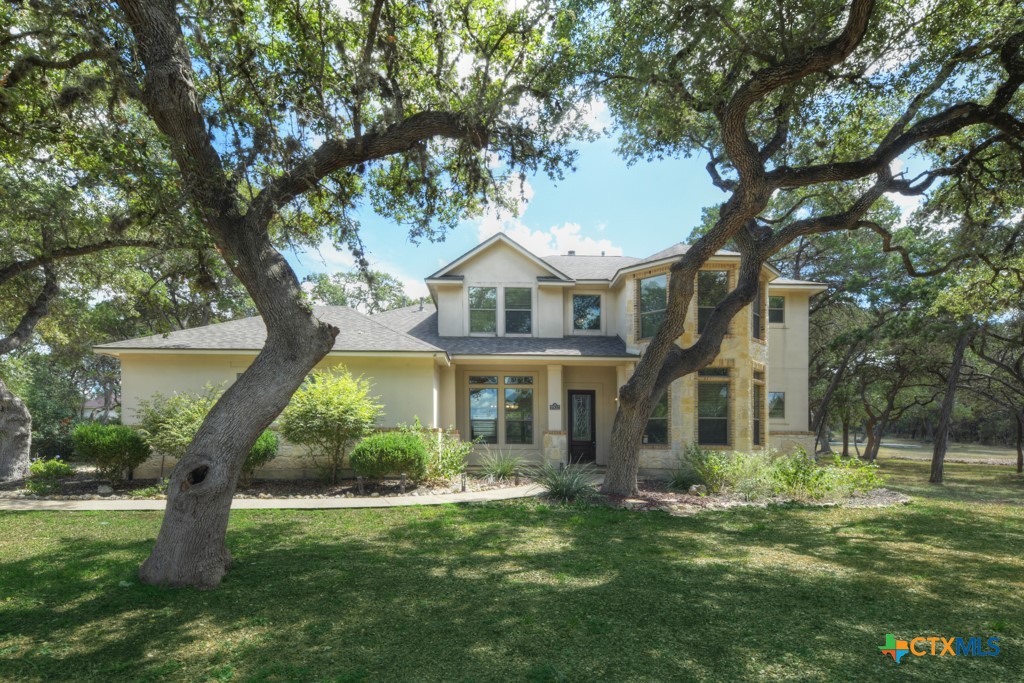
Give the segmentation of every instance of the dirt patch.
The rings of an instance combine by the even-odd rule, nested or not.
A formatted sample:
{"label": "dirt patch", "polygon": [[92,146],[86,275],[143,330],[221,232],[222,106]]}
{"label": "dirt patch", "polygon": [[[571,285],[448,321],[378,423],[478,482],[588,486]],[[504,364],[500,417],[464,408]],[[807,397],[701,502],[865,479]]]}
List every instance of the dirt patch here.
{"label": "dirt patch", "polygon": [[901,493],[883,488],[873,490],[861,495],[829,501],[797,500],[782,498],[774,498],[751,501],[746,500],[740,496],[727,494],[717,495],[698,495],[669,489],[664,481],[640,481],[639,486],[639,495],[632,497],[624,497],[599,494],[596,499],[610,506],[639,511],[663,511],[676,516],[687,516],[710,510],[722,510],[738,507],[767,507],[771,505],[796,504],[821,507],[877,508],[910,503],[912,498]]}

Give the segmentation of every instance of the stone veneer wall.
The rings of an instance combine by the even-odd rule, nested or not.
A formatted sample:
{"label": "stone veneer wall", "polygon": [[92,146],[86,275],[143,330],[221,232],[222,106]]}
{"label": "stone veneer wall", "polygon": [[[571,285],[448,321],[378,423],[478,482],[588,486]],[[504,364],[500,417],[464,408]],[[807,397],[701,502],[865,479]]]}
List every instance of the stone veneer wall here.
{"label": "stone veneer wall", "polygon": [[[769,432],[767,409],[768,364],[767,329],[767,280],[762,279],[761,316],[761,339],[753,339],[752,314],[749,306],[731,320],[729,332],[723,340],[719,355],[709,368],[729,368],[729,445],[706,447],[724,450],[753,450],[753,412],[752,397],[755,371],[765,373],[761,406],[762,445],[776,444]],[[663,446],[646,446],[641,449],[640,470],[643,476],[665,476],[677,466],[679,457],[688,445],[697,440],[697,375],[690,375],[674,381],[669,392],[669,422],[670,444]],[[626,343],[629,348],[642,348],[647,343],[636,338],[639,317],[638,280],[669,272],[667,266],[637,272],[627,286],[626,309],[630,313],[626,322]],[[697,309],[695,297],[688,309],[684,332],[679,341],[684,348],[697,340]],[[737,286],[738,263],[712,263],[705,265],[707,270],[721,270],[729,273],[729,288]],[[792,450],[793,444],[786,440],[779,450]]]}

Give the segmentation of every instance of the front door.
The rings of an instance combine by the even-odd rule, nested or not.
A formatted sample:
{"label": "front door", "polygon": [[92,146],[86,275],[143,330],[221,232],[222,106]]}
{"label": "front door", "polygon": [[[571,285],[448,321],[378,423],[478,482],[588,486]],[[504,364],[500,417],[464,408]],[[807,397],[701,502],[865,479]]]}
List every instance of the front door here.
{"label": "front door", "polygon": [[596,459],[595,410],[595,390],[568,390],[569,411],[568,415],[569,435],[569,463],[594,463]]}

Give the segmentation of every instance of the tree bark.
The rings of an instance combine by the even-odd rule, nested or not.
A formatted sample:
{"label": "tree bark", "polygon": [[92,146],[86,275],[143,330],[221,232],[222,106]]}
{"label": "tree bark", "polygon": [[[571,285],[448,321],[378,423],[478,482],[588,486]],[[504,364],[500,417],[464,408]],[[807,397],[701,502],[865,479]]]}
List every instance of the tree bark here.
{"label": "tree bark", "polygon": [[30,459],[32,418],[23,401],[6,387],[5,383],[0,378],[0,481],[23,478],[27,473]]}
{"label": "tree bark", "polygon": [[956,393],[967,347],[972,339],[974,331],[969,330],[961,333],[955,348],[947,380],[946,390],[940,412],[940,416],[936,431],[933,450],[929,482],[935,484],[941,484],[943,479],[943,469],[944,459],[948,444]]}
{"label": "tree bark", "polygon": [[819,453],[828,454],[832,453],[830,441],[830,430],[826,420],[821,420],[817,436],[817,440],[820,446]]}
{"label": "tree bark", "polygon": [[844,419],[842,422],[843,445],[842,452],[842,457],[849,457],[849,449],[850,423],[848,419]]}
{"label": "tree bark", "polygon": [[1017,453],[1016,472],[1019,474],[1024,472],[1024,411],[1016,415],[1016,447]]}

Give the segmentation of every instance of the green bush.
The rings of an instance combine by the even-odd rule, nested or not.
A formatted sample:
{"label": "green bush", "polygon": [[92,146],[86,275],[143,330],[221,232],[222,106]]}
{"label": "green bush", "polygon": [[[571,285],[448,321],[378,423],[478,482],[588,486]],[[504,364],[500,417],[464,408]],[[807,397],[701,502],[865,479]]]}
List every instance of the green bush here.
{"label": "green bush", "polygon": [[404,473],[415,482],[421,480],[425,477],[428,453],[421,434],[408,431],[396,431],[372,434],[360,441],[349,456],[349,462],[357,474],[374,478],[382,478],[389,475],[398,475]]}
{"label": "green bush", "polygon": [[91,423],[83,423],[78,426],[72,434],[76,455],[80,459],[95,465],[100,473],[115,483],[123,481],[125,473],[133,469],[144,462],[150,454],[150,447],[145,438],[138,432],[130,427],[121,425],[106,425]]}
{"label": "green bush", "polygon": [[596,476],[596,468],[590,464],[571,464],[563,468],[553,463],[546,462],[539,465],[529,468],[527,472],[528,476],[544,489],[546,496],[563,502],[569,502],[576,499],[590,497],[594,492],[594,483]]}
{"label": "green bush", "polygon": [[884,483],[875,465],[863,463],[857,459],[842,460],[838,455],[830,464],[820,465],[801,450],[782,456],[766,451],[756,451],[749,453],[704,451],[690,446],[682,458],[679,479],[691,475],[706,487],[708,493],[734,492],[751,501],[773,496],[799,500],[816,500],[844,498],[879,487]]}
{"label": "green bush", "polygon": [[183,392],[167,397],[159,393],[153,395],[152,399],[141,401],[138,410],[138,414],[141,430],[153,449],[161,455],[161,478],[163,474],[165,457],[170,457],[179,460],[184,457],[188,448],[207,415],[220,396],[221,391],[208,385],[202,394]]}
{"label": "green bush", "polygon": [[724,489],[727,483],[727,471],[728,459],[727,454],[719,451],[702,449],[691,443],[682,454],[680,469],[690,472],[697,481],[705,486],[706,492],[710,494],[719,493]]}
{"label": "green bush", "polygon": [[305,454],[326,476],[332,484],[336,485],[346,452],[351,443],[368,434],[384,410],[375,398],[369,396],[370,385],[368,381],[353,376],[342,367],[338,372],[318,371],[311,374],[309,379],[293,396],[280,418],[281,433],[289,442],[306,447]]}
{"label": "green bush", "polygon": [[61,478],[72,476],[75,472],[74,468],[62,460],[58,456],[51,459],[35,459],[30,463],[28,476],[25,483],[25,487],[30,493],[38,495],[47,495],[58,490]]}
{"label": "green bush", "polygon": [[265,430],[257,439],[250,451],[242,468],[240,479],[244,487],[251,485],[255,470],[264,466],[277,457],[279,449],[279,439],[273,431]]}
{"label": "green bush", "polygon": [[468,457],[472,452],[474,446],[473,442],[461,440],[458,434],[450,430],[430,435],[430,446],[428,450],[426,481],[447,481],[459,476],[465,471]]}
{"label": "green bush", "polygon": [[481,458],[480,465],[485,477],[493,481],[503,481],[512,480],[523,467],[523,459],[509,451],[499,449],[491,450],[488,446],[486,454]]}

